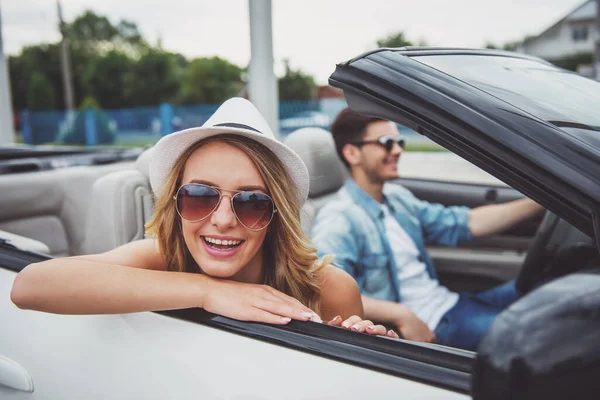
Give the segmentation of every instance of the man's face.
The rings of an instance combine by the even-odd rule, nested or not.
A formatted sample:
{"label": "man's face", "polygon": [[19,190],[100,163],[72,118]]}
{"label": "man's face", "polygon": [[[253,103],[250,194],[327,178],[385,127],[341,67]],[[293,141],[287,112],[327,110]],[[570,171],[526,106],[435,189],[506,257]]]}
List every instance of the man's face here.
{"label": "man's face", "polygon": [[[358,162],[352,167],[361,169],[370,182],[375,183],[381,183],[398,178],[398,170],[397,165],[403,149],[395,142],[393,146],[389,151],[383,146],[375,143],[368,143],[359,147],[359,153]],[[395,123],[388,121],[377,121],[369,124],[366,129],[363,141],[376,141],[385,136],[397,140],[401,137]]]}

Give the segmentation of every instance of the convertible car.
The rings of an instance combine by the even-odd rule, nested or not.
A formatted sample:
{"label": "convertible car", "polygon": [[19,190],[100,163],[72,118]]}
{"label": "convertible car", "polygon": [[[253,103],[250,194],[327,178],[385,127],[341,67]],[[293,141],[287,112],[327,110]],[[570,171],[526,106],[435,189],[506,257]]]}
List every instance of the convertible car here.
{"label": "convertible car", "polygon": [[[598,249],[600,235],[600,84],[536,59],[518,54],[488,50],[404,48],[376,50],[339,64],[329,82],[343,91],[350,107],[359,112],[392,120],[425,136],[499,179],[506,184],[475,184],[404,178],[397,181],[427,201],[474,206],[502,202],[528,196],[549,209],[542,221],[530,221],[506,233],[452,249],[430,248],[442,282],[452,290],[480,290],[514,278],[525,296],[499,316],[476,353],[430,344],[370,336],[311,322],[293,322],[285,327],[235,321],[197,309],[100,316],[66,316],[19,310],[10,301],[9,293],[16,274],[28,264],[51,257],[101,252],[143,237],[143,225],[153,211],[148,179],[148,149],[134,161],[114,158],[113,162],[69,165],[59,153],[42,169],[10,169],[0,173],[0,359],[0,399],[124,399],[205,398],[268,399],[293,398],[514,399],[596,398],[600,385],[600,264]],[[346,173],[337,159],[330,135],[320,128],[295,131],[284,140],[304,158],[311,174],[310,200],[302,213],[307,232],[316,212],[342,184]]]}

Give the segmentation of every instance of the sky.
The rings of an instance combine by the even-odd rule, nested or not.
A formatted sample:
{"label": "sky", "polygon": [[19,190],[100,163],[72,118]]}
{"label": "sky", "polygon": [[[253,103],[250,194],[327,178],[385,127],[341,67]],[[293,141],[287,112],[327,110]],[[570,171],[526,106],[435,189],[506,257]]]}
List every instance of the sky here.
{"label": "sky", "polygon": [[[401,30],[413,42],[424,41],[427,45],[461,47],[483,47],[490,42],[500,44],[540,33],[581,4],[584,0],[311,0],[272,0],[273,46],[276,75],[283,74],[283,60],[288,59],[291,67],[312,74],[319,84],[325,84],[336,63],[345,61],[361,53],[376,48],[376,40]],[[61,0],[64,16],[67,22],[88,9],[107,17],[115,24],[122,18],[136,22],[144,37],[152,44],[157,44],[159,37],[165,50],[182,53],[189,58],[219,56],[241,66],[247,65],[250,58],[250,33],[247,0]],[[10,55],[18,54],[23,46],[58,41],[56,0],[0,0],[4,52]]]}

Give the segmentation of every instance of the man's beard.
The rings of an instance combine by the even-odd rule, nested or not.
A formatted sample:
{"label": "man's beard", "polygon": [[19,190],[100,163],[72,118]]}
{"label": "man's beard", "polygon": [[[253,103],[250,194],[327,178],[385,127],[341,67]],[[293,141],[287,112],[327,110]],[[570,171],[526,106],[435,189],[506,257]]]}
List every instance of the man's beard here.
{"label": "man's beard", "polygon": [[387,182],[388,181],[393,180],[398,178],[398,177],[397,173],[394,177],[384,176],[380,173],[378,168],[377,167],[373,167],[371,168],[367,168],[365,169],[365,173],[371,183],[378,184],[383,184]]}

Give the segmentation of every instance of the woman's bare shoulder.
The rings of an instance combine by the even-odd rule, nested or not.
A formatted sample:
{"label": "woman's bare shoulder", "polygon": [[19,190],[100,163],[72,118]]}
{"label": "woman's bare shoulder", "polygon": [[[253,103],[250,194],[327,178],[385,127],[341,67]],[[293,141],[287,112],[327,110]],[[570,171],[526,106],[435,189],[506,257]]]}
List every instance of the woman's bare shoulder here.
{"label": "woman's bare shoulder", "polygon": [[167,266],[165,261],[159,250],[158,241],[153,238],[148,238],[127,243],[104,253],[82,256],[80,258],[93,261],[109,263],[143,269],[162,270],[166,270]]}

